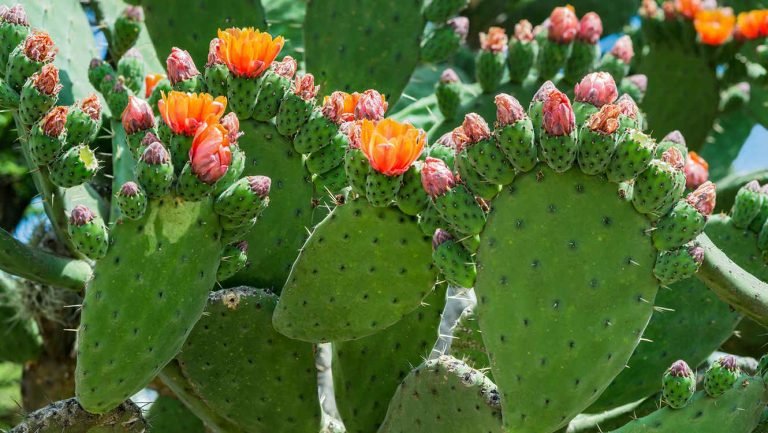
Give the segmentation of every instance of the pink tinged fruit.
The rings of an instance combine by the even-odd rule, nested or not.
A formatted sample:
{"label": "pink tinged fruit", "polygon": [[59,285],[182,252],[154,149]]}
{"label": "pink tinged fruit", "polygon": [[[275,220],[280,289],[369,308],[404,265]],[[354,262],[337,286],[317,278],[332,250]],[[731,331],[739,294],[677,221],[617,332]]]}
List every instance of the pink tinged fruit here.
{"label": "pink tinged fruit", "polygon": [[140,98],[130,95],[128,99],[128,103],[122,113],[121,119],[123,128],[128,135],[134,134],[154,127],[155,123],[154,115],[150,106],[147,102]]}
{"label": "pink tinged fruit", "polygon": [[68,110],[67,106],[57,106],[52,109],[45,115],[41,121],[41,127],[44,134],[50,137],[59,137],[62,133],[65,127]]}
{"label": "pink tinged fruit", "polygon": [[571,43],[576,37],[579,31],[580,25],[579,21],[571,7],[566,6],[564,7],[558,7],[554,8],[549,18],[549,23],[548,38],[552,41],[563,44]]}
{"label": "pink tinged fruit", "polygon": [[470,23],[468,17],[458,16],[448,20],[446,24],[451,27],[455,34],[459,36],[461,41],[464,42],[469,32]]}
{"label": "pink tinged fruit", "polygon": [[473,144],[491,137],[491,133],[488,123],[478,114],[474,113],[470,113],[465,116],[462,126],[463,131],[469,141],[469,144]]}
{"label": "pink tinged fruit", "polygon": [[158,142],[159,144],[160,140],[152,131],[148,131],[142,139],[140,144],[144,147],[148,146],[153,143]]}
{"label": "pink tinged fruit", "polygon": [[678,130],[674,130],[666,135],[662,140],[663,141],[667,141],[678,144],[684,146],[686,146],[686,142],[684,137],[680,131]]}
{"label": "pink tinged fruit", "polygon": [[245,134],[240,131],[240,125],[239,120],[237,116],[234,112],[231,112],[221,118],[220,123],[227,131],[227,137],[231,145],[232,144],[236,144],[239,138]]}
{"label": "pink tinged fruit", "polygon": [[633,98],[627,94],[623,94],[615,103],[621,108],[621,114],[626,116],[632,119],[637,119],[639,111],[638,107]]}
{"label": "pink tinged fruit", "polygon": [[169,155],[167,151],[159,141],[157,141],[148,145],[141,157],[142,161],[150,165],[158,165],[168,163],[170,159]]}
{"label": "pink tinged fruit", "polygon": [[524,19],[515,24],[514,30],[514,38],[519,41],[524,42],[529,42],[533,40],[534,36],[533,31],[533,27],[530,21]]}
{"label": "pink tinged fruit", "polygon": [[626,77],[629,82],[630,82],[642,92],[646,92],[648,84],[648,77],[644,74],[637,74]]}
{"label": "pink tinged fruit", "polygon": [[603,32],[603,28],[601,19],[597,13],[593,12],[589,12],[583,16],[580,22],[577,38],[581,41],[591,44],[597,44]]}
{"label": "pink tinged fruit", "polygon": [[436,250],[439,246],[448,241],[453,239],[453,236],[448,232],[442,229],[438,228],[433,234],[432,243],[433,250]]}
{"label": "pink tinged fruit", "polygon": [[710,216],[716,206],[716,185],[708,180],[688,195],[685,201],[692,206],[701,214],[705,216]]}
{"label": "pink tinged fruit", "polygon": [[57,95],[63,86],[59,82],[59,70],[52,64],[46,64],[40,71],[34,74],[31,78],[34,87],[41,93],[50,96]]}
{"label": "pink tinged fruit", "polygon": [[684,170],[685,160],[680,150],[676,147],[671,147],[662,154],[660,159],[668,164],[677,170]]}
{"label": "pink tinged fruit", "polygon": [[209,44],[209,50],[207,58],[206,67],[210,67],[214,65],[221,64],[225,64],[221,59],[218,54],[219,46],[221,42],[219,38],[213,38]]}
{"label": "pink tinged fruit", "polygon": [[672,364],[668,371],[670,375],[676,377],[691,377],[693,374],[693,372],[686,362],[682,360],[679,360]]}
{"label": "pink tinged fruit", "polygon": [[525,111],[517,99],[510,95],[502,93],[495,96],[494,102],[497,108],[496,111],[497,126],[501,127],[514,124],[523,119],[527,116]]}
{"label": "pink tinged fruit", "polygon": [[173,47],[171,52],[166,61],[168,76],[172,85],[178,84],[177,83],[200,75],[200,73],[196,67],[193,60],[188,52],[177,47]]}
{"label": "pink tinged fruit", "polygon": [[455,177],[443,160],[431,157],[427,157],[421,170],[421,177],[422,185],[424,189],[430,197],[437,197],[443,195],[455,186]]}
{"label": "pink tinged fruit", "polygon": [[139,187],[135,182],[129,181],[122,185],[120,191],[120,195],[127,197],[135,197],[139,192]]}
{"label": "pink tinged fruit", "polygon": [[271,178],[264,176],[248,176],[247,178],[251,191],[259,197],[263,199],[268,196],[271,188]]}
{"label": "pink tinged fruit", "polygon": [[127,6],[122,15],[134,21],[140,22],[144,20],[144,15],[142,6]]}
{"label": "pink tinged fruit", "polygon": [[704,248],[698,245],[693,245],[688,248],[688,252],[695,262],[699,265],[703,262],[704,258]]}
{"label": "pink tinged fruit", "polygon": [[456,83],[460,81],[460,79],[458,75],[453,69],[449,68],[447,68],[441,73],[440,80],[441,83]]}
{"label": "pink tinged fruit", "polygon": [[82,226],[92,221],[95,217],[92,211],[87,207],[83,205],[77,205],[71,211],[69,220],[70,224],[77,226]]}
{"label": "pink tinged fruit", "polygon": [[314,76],[310,73],[303,75],[296,75],[292,84],[291,91],[306,101],[313,99],[317,94],[319,90],[319,86],[315,86],[314,81]]}
{"label": "pink tinged fruit", "polygon": [[694,189],[701,185],[708,180],[709,176],[708,167],[708,163],[695,152],[690,151],[686,160],[684,170],[686,178],[686,188],[690,189]]}
{"label": "pink tinged fruit", "polygon": [[81,111],[88,115],[91,119],[95,121],[99,121],[101,117],[101,109],[102,111],[101,103],[99,99],[95,94],[92,94],[87,97],[81,101],[80,106]]}
{"label": "pink tinged fruit", "polygon": [[534,95],[531,102],[544,102],[547,98],[551,92],[557,90],[553,82],[548,80],[544,83],[541,86]]}
{"label": "pink tinged fruit", "polygon": [[579,102],[583,102],[591,104],[599,108],[606,104],[613,103],[618,97],[618,92],[616,84],[613,78],[609,73],[603,72],[594,72],[585,76],[575,87],[575,100]]}
{"label": "pink tinged fruit", "polygon": [[508,51],[508,38],[504,29],[500,27],[490,27],[487,33],[481,32],[479,36],[480,38],[481,49],[488,52],[499,53]]}
{"label": "pink tinged fruit", "polygon": [[297,70],[298,66],[296,60],[290,56],[285,56],[282,61],[277,61],[272,63],[271,68],[276,74],[289,79],[293,78]]}
{"label": "pink tinged fruit", "polygon": [[28,27],[29,23],[24,9],[19,3],[8,9],[7,6],[2,6],[2,9],[0,9],[0,20],[13,24],[20,25]]}
{"label": "pink tinged fruit", "polygon": [[231,162],[232,157],[228,139],[226,135],[227,131],[224,127],[218,124],[202,124],[198,129],[193,139],[193,142],[189,152],[189,158],[192,171],[203,183],[212,184],[225,175]]}
{"label": "pink tinged fruit", "polygon": [[557,90],[553,90],[549,95],[543,105],[543,126],[548,135],[555,136],[561,136],[571,134],[575,128],[575,115],[569,99],[565,94]]}
{"label": "pink tinged fruit", "polygon": [[38,62],[45,63],[51,63],[55,58],[57,51],[53,41],[50,37],[49,34],[43,31],[33,30],[31,34],[24,40],[24,53],[28,59]]}
{"label": "pink tinged fruit", "polygon": [[743,187],[743,188],[748,191],[756,193],[760,192],[761,188],[759,183],[757,180],[753,180],[749,182]]}
{"label": "pink tinged fruit", "polygon": [[738,369],[738,365],[736,359],[733,355],[725,355],[718,360],[720,365],[728,370],[732,371],[736,371]]}
{"label": "pink tinged fruit", "polygon": [[625,35],[618,39],[613,47],[610,52],[613,56],[621,60],[624,64],[629,64],[634,56],[634,52],[632,40],[629,36]]}
{"label": "pink tinged fruit", "polygon": [[361,129],[360,122],[356,121],[343,122],[339,127],[340,132],[344,134],[348,137],[349,148],[354,149],[359,149],[361,146]]}
{"label": "pink tinged fruit", "polygon": [[388,108],[388,104],[383,96],[377,91],[373,89],[368,89],[360,97],[355,107],[355,119],[358,120],[366,119],[375,121],[380,120],[384,117],[384,114]]}

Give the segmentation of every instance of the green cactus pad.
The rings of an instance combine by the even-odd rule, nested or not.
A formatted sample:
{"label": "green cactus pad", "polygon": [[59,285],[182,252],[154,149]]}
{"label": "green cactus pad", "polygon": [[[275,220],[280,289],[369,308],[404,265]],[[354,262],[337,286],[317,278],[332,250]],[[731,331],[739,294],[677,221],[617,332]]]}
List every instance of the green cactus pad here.
{"label": "green cactus pad", "polygon": [[477,273],[476,267],[470,253],[462,244],[452,240],[447,240],[436,248],[433,254],[433,259],[436,265],[441,271],[445,278],[450,284],[465,288],[469,288],[474,286]]}
{"label": "green cactus pad", "polygon": [[171,396],[161,395],[153,403],[146,416],[147,421],[151,427],[151,431],[155,433],[206,433],[205,424],[198,418],[179,400]]}
{"label": "green cactus pad", "polygon": [[649,222],[626,202],[617,197],[614,185],[574,170],[559,175],[541,165],[532,172],[521,176],[495,199],[477,254],[478,275],[475,287],[479,302],[477,311],[494,378],[502,391],[505,425],[512,431],[555,431],[595,400],[621,370],[635,348],[651,315],[658,284],[652,273],[656,252],[646,231],[650,228]]}
{"label": "green cactus pad", "polygon": [[313,349],[310,344],[288,339],[276,333],[271,326],[271,318],[278,301],[275,295],[258,289],[239,288],[216,291],[209,296],[206,313],[195,326],[178,357],[182,370],[202,399],[215,411],[246,431],[298,433],[313,433],[318,431],[320,408],[316,400],[317,391]]}
{"label": "green cactus pad", "polygon": [[502,426],[498,392],[495,385],[479,371],[450,356],[443,356],[435,360],[430,360],[413,370],[400,386],[391,401],[387,416],[378,433],[463,433],[468,432],[499,433],[503,432]]}
{"label": "green cactus pad", "polygon": [[278,293],[284,284],[297,253],[308,236],[308,230],[312,225],[313,201],[313,188],[308,179],[309,175],[302,165],[302,156],[293,149],[290,141],[278,133],[274,126],[270,124],[251,121],[241,122],[241,129],[245,134],[239,140],[240,147],[246,154],[246,165],[243,175],[263,175],[271,177],[270,204],[269,209],[259,217],[259,222],[245,238],[253,247],[249,252],[249,260],[251,264],[228,281],[235,284],[245,284],[269,288]]}
{"label": "green cactus pad", "polygon": [[384,94],[392,107],[396,103],[418,63],[420,52],[420,40],[425,24],[421,12],[422,0],[406,0],[394,2],[382,2],[378,0],[361,0],[351,4],[345,0],[308,1],[304,23],[305,53],[306,70],[314,72],[321,91],[327,94],[336,89],[351,92],[373,88]]}
{"label": "green cactus pad", "polygon": [[432,289],[435,279],[429,239],[422,235],[415,219],[393,208],[373,208],[363,200],[355,200],[333,210],[315,229],[302,250],[292,269],[282,293],[280,305],[274,316],[274,324],[278,331],[292,338],[314,342],[350,340],[360,338],[391,326],[409,312],[414,310]]}
{"label": "green cactus pad", "polygon": [[768,389],[762,378],[742,376],[734,387],[718,398],[710,398],[702,391],[697,393],[690,404],[682,409],[662,408],[647,416],[631,422],[612,433],[674,433],[685,432],[708,433],[721,433],[726,425],[728,433],[750,433],[758,425],[768,399]]}
{"label": "green cactus pad", "polygon": [[106,256],[97,263],[92,281],[86,291],[78,337],[79,342],[76,387],[78,399],[86,410],[96,413],[105,413],[145,386],[178,351],[191,329],[202,313],[208,291],[213,287],[219,262],[220,232],[217,215],[213,212],[212,200],[192,203],[167,199],[151,202],[143,218],[116,225],[111,234],[113,242]]}
{"label": "green cactus pad", "polygon": [[333,376],[334,380],[334,389],[337,405],[349,433],[364,433],[375,432],[384,420],[389,402],[401,381],[407,376],[413,366],[418,364],[428,357],[438,334],[438,328],[444,303],[446,288],[445,284],[437,286],[420,307],[408,314],[399,322],[385,330],[357,340],[342,342],[334,342]]}

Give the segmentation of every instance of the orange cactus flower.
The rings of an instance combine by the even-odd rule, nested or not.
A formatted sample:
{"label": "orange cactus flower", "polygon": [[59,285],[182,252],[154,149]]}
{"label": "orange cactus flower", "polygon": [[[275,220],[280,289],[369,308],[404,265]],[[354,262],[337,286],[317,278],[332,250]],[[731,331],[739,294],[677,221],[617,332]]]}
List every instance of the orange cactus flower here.
{"label": "orange cactus flower", "polygon": [[330,95],[324,97],[323,104],[321,110],[323,115],[330,120],[338,124],[349,121],[354,120],[355,109],[362,95],[356,92],[350,94],[342,91],[335,91]]}
{"label": "orange cactus flower", "polygon": [[147,74],[145,77],[145,98],[149,98],[152,92],[158,83],[162,80],[166,78],[166,74]]}
{"label": "orange cactus flower", "polygon": [[227,66],[230,71],[238,77],[255,78],[259,76],[268,69],[284,45],[284,38],[280,36],[274,38],[268,33],[259,31],[251,27],[246,28],[230,28],[224,31],[218,30],[218,37],[220,41],[218,47],[218,56]]}
{"label": "orange cactus flower", "polygon": [[208,184],[213,184],[226,173],[231,162],[232,158],[227,129],[220,124],[207,124],[203,123],[195,135],[189,153],[189,159],[192,171],[200,180]]}
{"label": "orange cactus flower", "polygon": [[709,45],[721,45],[729,40],[733,33],[735,26],[735,17],[731,8],[720,8],[718,9],[702,10],[697,13],[694,19],[694,26],[702,43]]}
{"label": "orange cactus flower", "polygon": [[403,174],[420,155],[426,142],[426,134],[421,130],[409,124],[403,123],[388,118],[377,122],[365,119],[360,122],[360,139],[361,149],[367,158],[371,166],[377,171],[388,176],[397,176]]}
{"label": "orange cactus flower", "polygon": [[702,0],[675,0],[674,5],[677,12],[685,17],[689,19],[693,19],[698,12],[702,10]]}
{"label": "orange cactus flower", "polygon": [[206,93],[188,93],[172,91],[168,93],[162,92],[162,98],[158,103],[158,108],[165,123],[174,133],[182,135],[193,136],[202,123],[217,123],[224,113],[227,105],[227,99],[223,96],[215,97]]}
{"label": "orange cactus flower", "polygon": [[736,24],[737,30],[737,34],[745,39],[751,40],[760,37],[768,36],[768,10],[751,10],[753,11],[743,12],[738,14]]}

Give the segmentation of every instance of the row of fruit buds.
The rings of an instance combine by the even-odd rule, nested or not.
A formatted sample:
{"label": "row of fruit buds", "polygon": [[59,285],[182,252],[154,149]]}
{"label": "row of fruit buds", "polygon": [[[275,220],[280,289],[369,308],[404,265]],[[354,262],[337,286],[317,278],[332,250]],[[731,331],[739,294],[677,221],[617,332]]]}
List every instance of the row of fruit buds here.
{"label": "row of fruit buds", "polygon": [[[677,360],[665,372],[662,379],[662,401],[672,409],[681,409],[687,406],[692,400],[696,391],[697,383],[697,375],[684,360]],[[737,381],[743,374],[734,355],[724,355],[711,364],[704,374],[703,383],[704,392],[711,398],[717,398],[736,385]],[[759,363],[757,374],[762,375],[767,361],[764,356]]]}

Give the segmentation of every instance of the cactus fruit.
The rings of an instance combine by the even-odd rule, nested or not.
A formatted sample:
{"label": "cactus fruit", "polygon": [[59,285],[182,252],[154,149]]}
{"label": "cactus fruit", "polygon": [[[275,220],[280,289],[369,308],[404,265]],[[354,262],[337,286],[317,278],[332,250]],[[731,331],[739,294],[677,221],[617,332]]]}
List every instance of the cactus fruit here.
{"label": "cactus fruit", "polygon": [[600,16],[594,12],[587,12],[580,20],[578,32],[574,41],[570,55],[565,66],[564,75],[567,81],[574,82],[585,75],[593,69],[600,54],[600,49],[598,44],[603,31],[602,22]]}
{"label": "cactus fruit", "polygon": [[99,168],[99,163],[93,151],[86,145],[76,145],[57,157],[50,165],[50,180],[56,185],[65,188],[70,188],[88,181],[94,177]]}
{"label": "cactus fruit", "polygon": [[575,95],[574,109],[576,118],[577,125],[580,125],[598,110],[605,105],[614,103],[618,96],[618,92],[615,81],[609,74],[602,72],[596,72],[584,76],[580,82],[576,84],[574,91]]}
{"label": "cactus fruit", "polygon": [[138,162],[137,167],[137,175],[138,181],[149,198],[155,198],[166,194],[170,189],[173,183],[174,171],[168,152],[159,141],[148,145]]}
{"label": "cactus fruit", "polygon": [[185,50],[173,47],[169,55],[166,60],[168,74],[168,78],[173,89],[177,91],[192,93],[201,91],[203,84],[203,78],[196,66],[190,54]]}
{"label": "cactus fruit", "polygon": [[145,76],[144,69],[144,61],[140,52],[136,49],[130,49],[122,56],[118,62],[117,69],[117,74],[125,79],[126,86],[134,93],[139,93],[142,87]]}
{"label": "cactus fruit", "polygon": [[526,20],[522,20],[515,25],[513,37],[509,40],[507,63],[508,72],[512,83],[521,83],[527,78],[536,62],[539,49],[538,43],[534,38],[532,24]]}
{"label": "cactus fruit", "polygon": [[23,42],[14,48],[9,57],[6,69],[5,78],[7,82],[15,91],[20,92],[27,79],[41,70],[44,65],[49,64],[54,61],[57,51],[51,38],[46,32],[34,30],[30,33]]}
{"label": "cactus fruit", "polygon": [[98,58],[93,58],[89,64],[88,75],[89,81],[94,88],[100,89],[102,83],[106,76],[116,76],[116,73],[113,67],[107,62]]}
{"label": "cactus fruit", "polygon": [[573,42],[577,35],[579,30],[580,23],[571,7],[556,7],[549,16],[550,23],[547,38],[541,47],[538,58],[538,64],[539,76],[543,79],[552,79],[561,68],[566,65],[567,60],[571,54]]}
{"label": "cactus fruit", "polygon": [[765,194],[760,194],[760,186],[758,182],[753,180],[745,185],[738,191],[731,213],[731,219],[735,227],[742,228],[748,227],[751,223],[760,213]]}
{"label": "cactus fruit", "polygon": [[593,175],[603,173],[608,167],[614,154],[620,134],[619,129],[619,122],[620,110],[617,105],[607,104],[601,107],[598,112],[591,115],[581,128],[579,132],[580,144],[577,157],[580,168],[586,174]]}
{"label": "cactus fruit", "polygon": [[433,202],[440,216],[448,222],[453,227],[461,233],[468,235],[475,235],[481,232],[485,223],[485,215],[482,209],[472,194],[464,185],[459,184],[439,195],[433,196]]}
{"label": "cactus fruit", "polygon": [[647,170],[639,174],[635,183],[632,202],[636,209],[642,213],[662,215],[667,211],[666,207],[674,204],[676,198],[683,192],[685,187],[684,160],[680,151],[673,147],[664,152],[661,159],[652,161]]}
{"label": "cactus fruit", "polygon": [[532,121],[527,115],[517,99],[504,93],[495,96],[495,102],[497,109],[495,138],[500,149],[506,156],[514,168],[519,171],[529,171],[537,164],[537,152]]}
{"label": "cactus fruit", "polygon": [[628,131],[618,140],[614,154],[606,169],[606,174],[608,179],[613,182],[619,182],[633,178],[646,170],[653,157],[655,144],[650,137],[638,130],[632,130]]}
{"label": "cactus fruit", "polygon": [[82,205],[77,205],[71,212],[68,229],[69,235],[79,252],[84,255],[94,260],[100,259],[106,254],[109,243],[107,230],[102,219],[96,215],[89,209]]}
{"label": "cactus fruit", "polygon": [[421,60],[425,62],[435,63],[442,62],[458,51],[460,47],[464,42],[469,31],[469,20],[465,17],[455,17],[447,21],[445,25],[436,27],[425,37],[421,47]]}
{"label": "cactus fruit", "polygon": [[679,247],[693,240],[704,228],[707,218],[715,208],[715,185],[710,182],[706,182],[684,200],[680,200],[670,212],[659,220],[652,235],[654,244],[657,249],[664,250]]}
{"label": "cactus fruit", "polygon": [[0,15],[0,64],[5,65],[7,62],[10,54],[16,46],[20,44],[27,36],[30,30],[30,26],[24,9],[19,3],[9,8],[5,8]]}
{"label": "cactus fruit", "polygon": [[268,204],[269,200],[268,196],[271,185],[271,178],[264,176],[247,176],[234,183],[217,198],[214,205],[214,210],[221,215],[234,219],[242,221],[250,220],[258,216],[262,209]]}
{"label": "cactus fruit", "polygon": [[726,355],[715,361],[705,373],[703,385],[706,392],[709,396],[714,398],[719,397],[734,386],[742,374],[740,369],[736,363],[736,359],[731,355]]}
{"label": "cactus fruit", "polygon": [[53,64],[46,64],[40,71],[35,73],[26,81],[21,90],[19,104],[19,116],[22,122],[27,125],[31,125],[38,120],[49,110],[54,106],[58,99],[58,95],[63,86],[59,82],[59,71]]}
{"label": "cactus fruit", "polygon": [[285,136],[293,136],[309,118],[314,107],[314,99],[320,87],[314,85],[314,78],[312,74],[298,74],[295,78],[290,88],[285,97],[280,104],[275,121],[276,126],[279,133]]}
{"label": "cactus fruit", "polygon": [[446,119],[451,119],[455,117],[458,111],[461,101],[461,85],[460,80],[456,72],[449,68],[443,71],[435,88],[435,94],[440,111]]}
{"label": "cactus fruit", "polygon": [[662,386],[663,399],[671,408],[678,409],[685,407],[693,397],[696,390],[696,375],[684,361],[678,360],[666,371],[663,377],[663,388]]}
{"label": "cactus fruit", "polygon": [[141,24],[144,18],[142,8],[138,6],[128,6],[123,12],[115,21],[112,32],[113,36],[110,47],[114,58],[119,59],[135,44],[138,39],[141,29]]}
{"label": "cactus fruit", "polygon": [[476,71],[476,79],[484,93],[491,93],[497,89],[502,79],[506,63],[508,44],[508,38],[503,28],[497,27],[491,27],[487,33],[480,33],[481,43],[481,50],[477,56],[475,65]]}
{"label": "cactus fruit", "polygon": [[403,174],[401,186],[398,191],[397,200],[397,205],[400,210],[407,215],[415,216],[419,214],[426,208],[429,198],[422,184],[422,180],[421,171],[427,164],[413,164],[410,169]]}
{"label": "cactus fruit", "polygon": [[247,251],[248,245],[246,241],[241,241],[236,244],[228,245],[223,251],[220,265],[217,271],[217,281],[223,281],[229,278],[245,267],[247,263]]}
{"label": "cactus fruit", "polygon": [[542,130],[540,140],[542,160],[556,172],[560,173],[569,169],[576,159],[578,148],[576,127],[574,112],[567,95],[554,89],[548,95],[542,106]]}
{"label": "cactus fruit", "polygon": [[425,19],[434,22],[443,22],[455,15],[468,6],[469,2],[468,0],[432,0],[424,7],[423,14]]}
{"label": "cactus fruit", "polygon": [[296,61],[290,56],[286,56],[282,61],[272,63],[272,70],[267,70],[260,79],[259,91],[257,101],[254,109],[253,118],[260,121],[268,121],[274,117],[278,113],[280,104],[291,85],[291,81],[296,73],[297,65]]}
{"label": "cactus fruit", "polygon": [[65,130],[65,125],[67,118],[67,107],[56,107],[47,113],[44,118],[31,128],[27,142],[29,153],[34,164],[39,165],[45,165],[51,162],[57,157],[64,145],[68,131]]}
{"label": "cactus fruit", "polygon": [[330,144],[331,140],[336,134],[338,130],[336,124],[332,121],[328,119],[319,112],[315,111],[306,123],[299,130],[293,142],[296,151],[303,153],[310,153],[315,152]]}
{"label": "cactus fruit", "polygon": [[88,143],[92,142],[95,138],[102,124],[101,113],[102,109],[101,104],[96,94],[92,94],[75,104],[69,107],[67,113],[66,126],[67,138],[68,142],[73,144]]}
{"label": "cactus fruit", "polygon": [[116,196],[118,204],[121,214],[127,218],[135,220],[141,218],[145,213],[147,205],[147,196],[135,182],[130,181],[123,184]]}
{"label": "cactus fruit", "polygon": [[617,82],[621,82],[627,74],[629,70],[629,66],[634,56],[634,52],[632,40],[627,34],[618,39],[611,50],[601,60],[598,69],[609,73],[615,78]]}
{"label": "cactus fruit", "polygon": [[433,235],[433,259],[436,266],[440,269],[448,283],[460,287],[468,288],[473,287],[477,273],[476,268],[469,251],[456,240],[447,232],[438,228]]}
{"label": "cactus fruit", "polygon": [[691,277],[699,268],[703,260],[703,252],[702,248],[695,244],[689,244],[676,249],[660,252],[655,264],[653,272],[662,284],[666,285]]}

